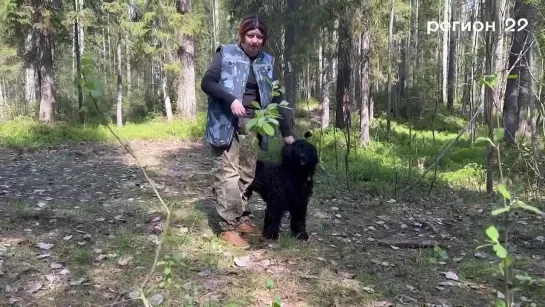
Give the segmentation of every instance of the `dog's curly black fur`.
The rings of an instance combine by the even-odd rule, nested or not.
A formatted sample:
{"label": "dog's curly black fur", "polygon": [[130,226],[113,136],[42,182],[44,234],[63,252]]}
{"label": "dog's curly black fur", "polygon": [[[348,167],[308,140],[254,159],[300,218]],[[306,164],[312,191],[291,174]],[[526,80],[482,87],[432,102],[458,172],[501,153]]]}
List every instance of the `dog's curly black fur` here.
{"label": "dog's curly black fur", "polygon": [[[274,162],[258,160],[257,162],[255,178],[246,191],[245,196],[249,198],[253,191],[257,192],[267,204],[263,232],[263,238],[278,240],[280,221],[287,210],[290,214],[290,223],[292,235],[301,240],[308,240],[309,236],[306,231],[307,206],[313,191],[313,178],[316,167],[319,161],[316,147],[303,138],[291,144],[285,144],[281,151],[281,162]],[[309,137],[312,133],[306,132],[305,138]]]}

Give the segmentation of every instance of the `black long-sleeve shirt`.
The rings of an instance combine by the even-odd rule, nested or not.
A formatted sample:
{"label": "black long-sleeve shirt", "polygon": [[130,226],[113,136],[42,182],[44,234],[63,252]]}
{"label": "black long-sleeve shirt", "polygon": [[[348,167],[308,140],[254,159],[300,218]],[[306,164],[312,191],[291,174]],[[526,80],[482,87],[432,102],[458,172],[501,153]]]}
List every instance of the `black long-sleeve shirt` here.
{"label": "black long-sleeve shirt", "polygon": [[[218,50],[214,55],[210,64],[201,81],[201,90],[214,99],[230,106],[237,97],[236,97],[231,94],[219,84],[221,77],[221,54]],[[242,103],[246,111],[245,118],[253,118],[255,114],[255,108],[252,104],[253,101],[261,102],[259,92],[257,81],[252,67],[251,66],[247,81],[245,91],[242,99]],[[280,108],[279,111],[282,117],[279,121],[279,128],[283,137],[293,135],[292,128],[293,130],[293,119],[291,110]],[[274,96],[272,103],[280,103],[283,99],[283,95],[281,94],[278,96]],[[252,66],[256,57],[250,57]],[[276,80],[276,77],[273,70],[273,79]]]}

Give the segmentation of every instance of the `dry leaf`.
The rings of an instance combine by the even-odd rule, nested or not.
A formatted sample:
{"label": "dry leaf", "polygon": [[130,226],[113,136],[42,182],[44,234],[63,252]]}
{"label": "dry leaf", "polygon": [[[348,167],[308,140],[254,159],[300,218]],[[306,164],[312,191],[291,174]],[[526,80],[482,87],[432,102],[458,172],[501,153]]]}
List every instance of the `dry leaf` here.
{"label": "dry leaf", "polygon": [[452,272],[447,272],[446,271],[445,276],[447,279],[456,280],[457,282],[458,278],[458,277],[456,273]]}
{"label": "dry leaf", "polygon": [[37,244],[38,247],[43,250],[47,250],[51,249],[54,245],[55,244],[52,244],[40,242],[40,243]]}
{"label": "dry leaf", "polygon": [[37,282],[36,282],[28,285],[25,289],[28,292],[32,293],[36,292],[42,288],[42,284]]}
{"label": "dry leaf", "polygon": [[125,266],[129,264],[133,259],[135,257],[131,256],[127,256],[129,257],[121,258],[118,262],[118,264],[121,266]]}
{"label": "dry leaf", "polygon": [[160,294],[156,294],[154,295],[148,299],[149,303],[154,306],[158,306],[159,305],[164,301],[164,297]]}
{"label": "dry leaf", "polygon": [[50,266],[51,269],[59,269],[63,267],[63,265],[58,263],[51,263]]}
{"label": "dry leaf", "polygon": [[249,257],[248,256],[244,256],[242,257],[238,257],[234,258],[234,260],[235,264],[239,267],[246,267],[249,261]]}
{"label": "dry leaf", "polygon": [[215,279],[207,279],[204,283],[204,285],[205,289],[209,291],[213,291],[217,289],[218,285],[218,281]]}

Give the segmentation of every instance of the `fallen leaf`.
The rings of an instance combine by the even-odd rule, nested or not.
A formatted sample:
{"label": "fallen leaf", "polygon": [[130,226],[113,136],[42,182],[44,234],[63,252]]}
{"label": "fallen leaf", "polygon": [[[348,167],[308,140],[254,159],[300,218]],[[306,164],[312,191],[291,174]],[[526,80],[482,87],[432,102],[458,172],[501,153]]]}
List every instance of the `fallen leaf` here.
{"label": "fallen leaf", "polygon": [[73,286],[78,286],[82,284],[86,279],[87,278],[81,278],[75,281],[70,282],[70,285]]}
{"label": "fallen leaf", "polygon": [[438,285],[440,286],[447,287],[451,287],[455,285],[451,282],[439,282]]}
{"label": "fallen leaf", "polygon": [[368,293],[372,294],[374,293],[374,289],[373,289],[369,287],[362,287],[363,290],[368,292]]}
{"label": "fallen leaf", "polygon": [[51,249],[54,245],[55,244],[52,244],[40,242],[40,243],[37,244],[38,247],[43,250],[47,250]]}
{"label": "fallen leaf", "polygon": [[456,273],[452,272],[447,272],[446,271],[445,276],[447,279],[456,280],[457,282],[458,278],[458,277]]}
{"label": "fallen leaf", "polygon": [[32,293],[39,291],[42,287],[42,284],[38,282],[37,282],[29,284],[26,288],[25,286],[25,291]]}
{"label": "fallen leaf", "polygon": [[51,269],[59,269],[63,267],[63,265],[58,263],[51,263],[50,266]]}
{"label": "fallen leaf", "polygon": [[121,266],[125,266],[129,264],[133,259],[135,257],[131,256],[128,256],[124,258],[121,258],[118,262],[119,265]]}
{"label": "fallen leaf", "polygon": [[235,264],[239,267],[246,267],[249,261],[249,257],[248,256],[244,256],[242,257],[238,257],[234,258],[234,260]]}
{"label": "fallen leaf", "polygon": [[204,277],[209,276],[211,273],[209,269],[202,271],[198,273],[199,276]]}
{"label": "fallen leaf", "polygon": [[347,272],[341,272],[340,275],[347,279],[354,279],[356,276],[356,274]]}
{"label": "fallen leaf", "polygon": [[154,306],[158,306],[159,305],[164,301],[164,297],[160,294],[156,294],[154,295],[148,299],[149,303]]}
{"label": "fallen leaf", "polygon": [[215,279],[207,279],[204,283],[204,285],[205,289],[209,291],[213,291],[217,289],[218,285],[218,281]]}
{"label": "fallen leaf", "polygon": [[67,241],[71,239],[73,236],[72,235],[68,235],[68,236],[63,237],[63,240]]}

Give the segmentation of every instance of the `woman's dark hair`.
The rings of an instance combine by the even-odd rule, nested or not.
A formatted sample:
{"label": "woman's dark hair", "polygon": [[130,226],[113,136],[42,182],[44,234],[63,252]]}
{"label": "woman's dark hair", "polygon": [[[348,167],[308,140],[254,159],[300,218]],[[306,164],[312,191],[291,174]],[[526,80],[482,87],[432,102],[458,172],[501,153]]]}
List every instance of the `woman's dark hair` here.
{"label": "woman's dark hair", "polygon": [[266,44],[268,36],[268,29],[265,22],[260,16],[256,15],[249,15],[244,18],[241,22],[239,26],[239,37],[242,42],[247,32],[257,29],[264,35],[263,45],[267,45]]}

